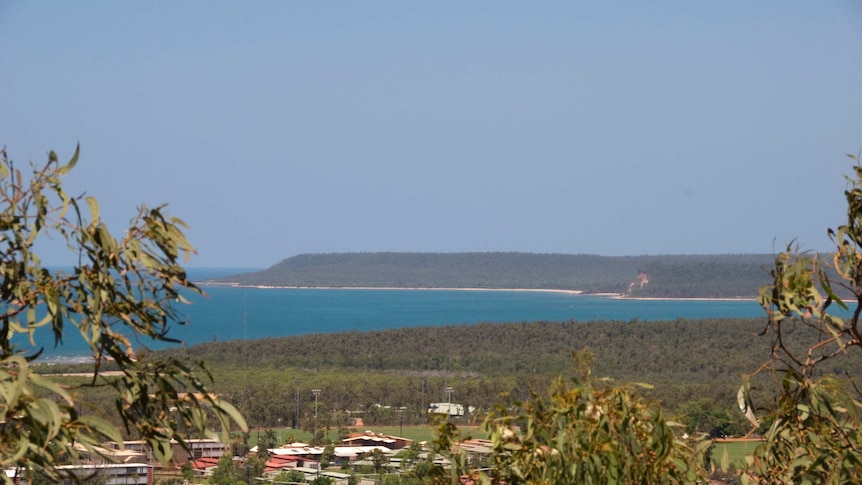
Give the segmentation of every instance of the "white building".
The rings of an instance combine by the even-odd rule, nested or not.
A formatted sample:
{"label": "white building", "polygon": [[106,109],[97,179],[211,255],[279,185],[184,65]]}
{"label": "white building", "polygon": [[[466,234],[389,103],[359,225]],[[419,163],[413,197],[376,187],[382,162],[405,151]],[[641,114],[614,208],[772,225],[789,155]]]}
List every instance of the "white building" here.
{"label": "white building", "polygon": [[[139,463],[125,463],[123,464],[79,465],[70,465],[57,467],[59,469],[69,471],[81,479],[85,480],[91,477],[96,477],[103,478],[106,485],[147,485],[152,483],[151,469],[147,464]],[[59,480],[59,485],[77,485],[79,482],[69,479]]]}
{"label": "white building", "polygon": [[463,416],[465,408],[462,404],[444,402],[442,403],[430,403],[428,411],[429,414],[442,414],[452,416]]}

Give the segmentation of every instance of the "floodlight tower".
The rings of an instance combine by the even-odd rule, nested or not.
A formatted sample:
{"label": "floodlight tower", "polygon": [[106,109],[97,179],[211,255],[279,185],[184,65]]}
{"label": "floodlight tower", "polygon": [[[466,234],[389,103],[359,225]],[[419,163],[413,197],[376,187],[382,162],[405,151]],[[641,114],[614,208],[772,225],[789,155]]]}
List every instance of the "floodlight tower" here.
{"label": "floodlight tower", "polygon": [[316,420],[318,416],[318,397],[321,391],[320,389],[312,389],[312,392],[315,398],[315,409],[314,416]]}

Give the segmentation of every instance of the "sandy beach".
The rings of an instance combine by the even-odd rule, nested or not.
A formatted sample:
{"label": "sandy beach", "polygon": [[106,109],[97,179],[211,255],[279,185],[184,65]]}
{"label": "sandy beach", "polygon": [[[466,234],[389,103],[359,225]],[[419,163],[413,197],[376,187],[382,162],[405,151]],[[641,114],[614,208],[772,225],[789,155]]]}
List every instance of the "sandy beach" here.
{"label": "sandy beach", "polygon": [[559,293],[576,295],[585,294],[581,290],[547,289],[504,288],[474,288],[452,287],[351,287],[291,286],[269,285],[245,285],[237,283],[217,283],[204,281],[194,283],[200,286],[227,286],[241,288],[272,289],[303,289],[326,290],[392,290],[415,291],[419,290],[424,291],[495,291],[518,292],[544,292]]}
{"label": "sandy beach", "polygon": [[691,297],[687,298],[679,297],[626,297],[628,296],[617,294],[619,295],[608,296],[611,298],[624,300],[655,301],[756,301],[756,297]]}
{"label": "sandy beach", "polygon": [[631,297],[618,293],[590,293],[579,290],[555,289],[520,288],[475,288],[453,287],[325,287],[265,285],[245,285],[237,283],[227,283],[203,281],[195,283],[201,286],[225,286],[241,288],[272,289],[303,289],[326,290],[392,290],[415,291],[419,290],[426,291],[494,291],[517,292],[541,292],[591,296],[623,300],[654,301],[755,301],[756,298],[737,297],[733,298],[727,297],[693,297],[689,298],[675,297]]}

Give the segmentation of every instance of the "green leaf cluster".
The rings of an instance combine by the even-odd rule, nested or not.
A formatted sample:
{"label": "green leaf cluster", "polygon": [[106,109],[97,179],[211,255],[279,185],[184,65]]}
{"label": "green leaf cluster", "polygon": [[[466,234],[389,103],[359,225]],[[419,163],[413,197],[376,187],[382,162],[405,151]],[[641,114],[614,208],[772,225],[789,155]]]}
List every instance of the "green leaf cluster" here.
{"label": "green leaf cluster", "polygon": [[[27,174],[16,168],[3,149],[0,155],[0,357],[0,466],[57,480],[70,473],[57,466],[73,461],[80,450],[97,455],[96,445],[103,440],[122,441],[119,431],[101,419],[80,414],[74,393],[32,370],[31,362],[38,360],[42,350],[35,345],[37,332],[49,332],[58,346],[66,339],[81,338],[88,344],[92,358],[91,377],[84,387],[112,387],[115,407],[128,434],[147,441],[157,459],[165,463],[172,457],[170,439],[185,443],[186,436],[178,431],[182,427],[210,436],[208,420],[215,416],[226,440],[230,425],[246,426],[235,408],[207,391],[209,376],[202,364],[188,365],[171,358],[163,359],[147,352],[146,341],[172,341],[167,332],[172,324],[182,323],[173,304],[185,301],[184,291],[201,292],[188,278],[180,262],[194,252],[183,231],[185,223],[166,214],[163,206],[150,209],[143,205],[119,238],[114,236],[101,219],[98,202],[92,197],[72,196],[63,189],[62,180],[79,161],[78,148],[68,162],[62,165],[53,151],[44,165],[31,165]],[[68,248],[75,267],[70,273],[44,267],[37,250],[48,240],[58,241]],[[107,380],[100,372],[108,361],[121,377]]]}
{"label": "green leaf cluster", "polygon": [[273,483],[277,484],[282,483],[302,483],[305,479],[305,475],[301,472],[296,470],[280,471],[273,479]]}
{"label": "green leaf cluster", "polygon": [[[772,357],[754,373],[774,376],[781,386],[774,402],[759,414],[766,429],[765,440],[746,461],[742,476],[742,483],[862,483],[862,421],[858,387],[824,371],[826,364],[846,360],[862,346],[859,321],[862,310],[862,167],[857,156],[851,156],[856,162],[853,178],[848,177],[847,202],[847,223],[828,233],[835,245],[835,252],[828,258],[800,251],[792,244],[776,257],[772,274],[773,282],[761,290],[760,301],[769,318],[762,333],[772,338]],[[801,329],[815,335],[803,344],[790,341]],[[841,318],[832,312],[833,304],[848,313],[849,317]],[[838,295],[852,295],[846,298],[850,306]],[[749,396],[745,396],[745,403],[753,403]],[[741,391],[745,394],[748,386],[744,385]]]}
{"label": "green leaf cluster", "polygon": [[[780,395],[771,417],[772,422],[764,436],[764,441],[746,461],[742,478],[742,483],[800,483],[813,484],[828,483],[835,484],[858,483],[862,477],[862,425],[858,400],[854,400],[841,382],[829,377],[814,380],[787,382],[785,392]],[[791,374],[786,379],[795,380]]]}

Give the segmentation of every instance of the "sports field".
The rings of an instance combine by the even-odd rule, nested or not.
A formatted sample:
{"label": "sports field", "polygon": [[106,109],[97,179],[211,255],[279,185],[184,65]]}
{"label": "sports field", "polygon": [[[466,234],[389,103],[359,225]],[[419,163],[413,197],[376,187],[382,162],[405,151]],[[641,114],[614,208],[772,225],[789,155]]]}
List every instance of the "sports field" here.
{"label": "sports field", "polygon": [[751,454],[760,443],[760,440],[734,439],[726,439],[716,440],[712,455],[713,463],[717,466],[721,466],[724,462],[738,469],[743,464],[745,456]]}

